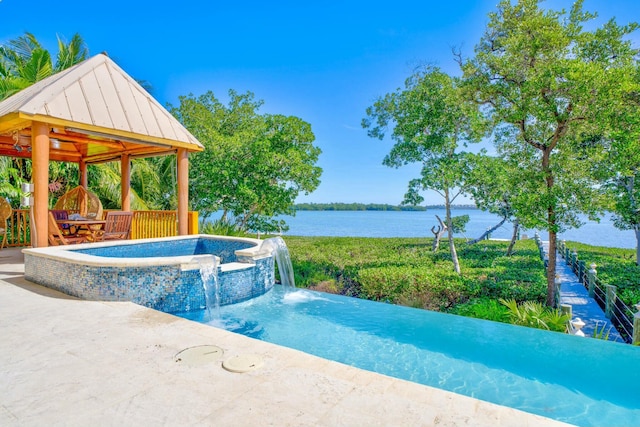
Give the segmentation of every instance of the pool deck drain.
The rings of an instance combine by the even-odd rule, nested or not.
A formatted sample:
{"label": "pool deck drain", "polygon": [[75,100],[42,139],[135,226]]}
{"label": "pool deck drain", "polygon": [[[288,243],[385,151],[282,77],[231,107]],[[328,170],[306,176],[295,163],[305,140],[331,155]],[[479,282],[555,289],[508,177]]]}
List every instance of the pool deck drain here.
{"label": "pool deck drain", "polygon": [[[560,422],[441,390],[373,373],[159,312],[128,302],[81,301],[25,280],[21,251],[17,249],[2,249],[0,255],[0,426],[30,426],[53,425],[76,426],[150,425],[285,426],[561,426]],[[208,342],[225,352],[221,359],[196,365],[176,362],[176,356],[183,350],[200,347]],[[258,355],[264,363],[261,368],[239,375],[221,368],[218,361],[249,354]],[[204,349],[194,360],[207,359]]]}
{"label": "pool deck drain", "polygon": [[225,352],[221,348],[213,345],[201,345],[188,348],[181,351],[175,355],[174,359],[176,362],[191,366],[199,366],[211,363],[220,360]]}
{"label": "pool deck drain", "polygon": [[238,355],[226,360],[222,362],[222,367],[228,371],[236,373],[244,373],[252,371],[260,368],[264,365],[264,361],[262,359],[259,355]]}

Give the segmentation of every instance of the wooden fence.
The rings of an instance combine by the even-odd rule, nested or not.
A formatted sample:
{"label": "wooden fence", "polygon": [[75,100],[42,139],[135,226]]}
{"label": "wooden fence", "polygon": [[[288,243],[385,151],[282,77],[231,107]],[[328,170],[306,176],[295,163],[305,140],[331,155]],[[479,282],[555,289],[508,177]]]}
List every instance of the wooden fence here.
{"label": "wooden fence", "polygon": [[[177,211],[134,211],[131,238],[138,239],[177,236]],[[9,218],[8,225],[7,246],[12,247],[25,247],[31,245],[31,241],[30,218],[28,209],[13,209],[13,215]],[[198,211],[193,211],[188,213],[188,234],[198,234]]]}

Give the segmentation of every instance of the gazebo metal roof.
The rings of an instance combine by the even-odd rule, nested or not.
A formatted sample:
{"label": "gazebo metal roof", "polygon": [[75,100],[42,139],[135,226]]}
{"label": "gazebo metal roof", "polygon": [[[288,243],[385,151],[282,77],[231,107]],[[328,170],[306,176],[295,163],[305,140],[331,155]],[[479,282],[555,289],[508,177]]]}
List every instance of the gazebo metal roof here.
{"label": "gazebo metal roof", "polygon": [[104,54],[98,54],[83,62],[40,81],[10,97],[0,103],[0,155],[30,157],[31,123],[35,121],[50,124],[51,148],[49,158],[57,161],[96,163],[115,160],[123,154],[128,154],[130,158],[152,156],[174,153],[177,148],[184,148],[188,151],[203,151],[203,145],[140,85]]}

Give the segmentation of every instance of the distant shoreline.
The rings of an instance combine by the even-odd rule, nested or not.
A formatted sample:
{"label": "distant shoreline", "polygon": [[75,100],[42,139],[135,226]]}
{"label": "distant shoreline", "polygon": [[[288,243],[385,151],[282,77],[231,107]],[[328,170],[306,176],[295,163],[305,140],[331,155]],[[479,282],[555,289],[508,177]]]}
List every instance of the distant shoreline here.
{"label": "distant shoreline", "polygon": [[[431,209],[445,209],[444,205],[410,206],[401,205],[381,204],[344,203],[301,203],[294,206],[295,211],[425,211]],[[476,205],[454,205],[451,209],[477,209]]]}

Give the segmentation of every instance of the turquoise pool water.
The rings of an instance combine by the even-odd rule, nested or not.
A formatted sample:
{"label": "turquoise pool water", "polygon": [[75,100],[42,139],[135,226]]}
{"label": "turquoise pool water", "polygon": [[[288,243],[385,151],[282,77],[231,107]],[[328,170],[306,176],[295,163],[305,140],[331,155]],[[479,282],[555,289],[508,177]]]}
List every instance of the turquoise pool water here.
{"label": "turquoise pool water", "polygon": [[185,313],[180,316],[375,372],[447,390],[581,426],[640,426],[640,348],[627,345],[439,313],[304,290],[286,291],[277,284],[273,290],[264,295],[242,303],[221,307],[218,318],[211,320],[206,312]]}

